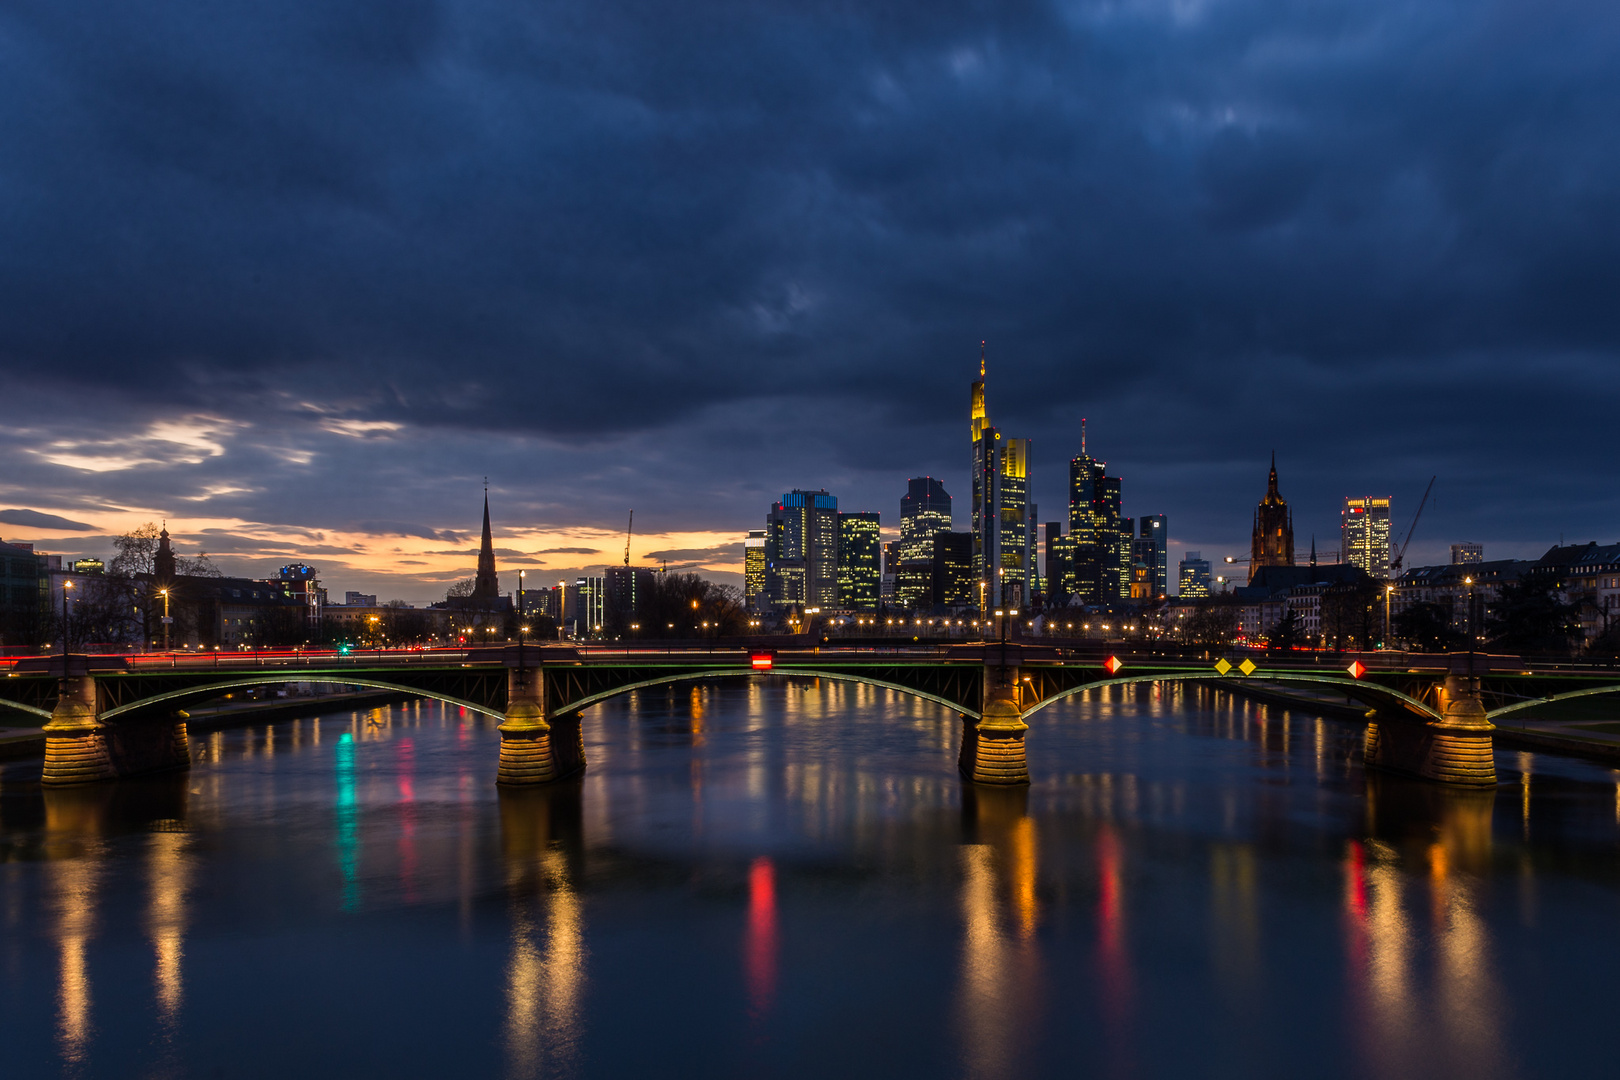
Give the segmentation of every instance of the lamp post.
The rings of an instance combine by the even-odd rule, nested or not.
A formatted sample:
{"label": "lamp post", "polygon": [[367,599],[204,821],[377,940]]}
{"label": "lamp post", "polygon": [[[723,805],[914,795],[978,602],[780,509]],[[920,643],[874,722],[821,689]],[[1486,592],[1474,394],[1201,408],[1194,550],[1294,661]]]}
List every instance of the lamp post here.
{"label": "lamp post", "polygon": [[69,634],[69,627],[70,621],[69,610],[70,592],[73,586],[71,579],[64,579],[63,586],[63,600],[62,604],[64,676],[67,672],[66,663],[70,647]]}
{"label": "lamp post", "polygon": [[524,591],[526,570],[520,568],[519,575],[520,583],[518,593],[518,615],[520,620],[527,614],[524,605]]}
{"label": "lamp post", "polygon": [[1474,675],[1475,630],[1474,619],[1475,596],[1474,587],[1474,579],[1470,576],[1465,576],[1465,583],[1468,587],[1468,613],[1467,622],[1468,644],[1468,674],[1471,681]]}
{"label": "lamp post", "polygon": [[1395,586],[1388,583],[1385,588],[1385,616],[1384,639],[1385,649],[1389,648],[1391,635],[1391,599]]}
{"label": "lamp post", "polygon": [[170,628],[172,621],[169,608],[170,590],[166,588],[159,591],[164,603],[164,613],[162,619],[164,634],[164,652],[170,651]]}

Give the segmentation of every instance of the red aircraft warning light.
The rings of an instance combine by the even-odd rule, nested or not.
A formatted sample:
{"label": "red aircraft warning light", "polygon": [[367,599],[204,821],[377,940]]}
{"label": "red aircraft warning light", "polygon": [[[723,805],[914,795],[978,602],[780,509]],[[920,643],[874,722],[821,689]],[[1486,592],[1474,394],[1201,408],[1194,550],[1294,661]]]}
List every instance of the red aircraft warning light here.
{"label": "red aircraft warning light", "polygon": [[1111,655],[1103,665],[1110,675],[1117,674],[1120,669],[1124,666],[1123,662],[1116,656]]}
{"label": "red aircraft warning light", "polygon": [[1365,674],[1368,669],[1358,660],[1351,663],[1347,670],[1354,679],[1359,679]]}
{"label": "red aircraft warning light", "polygon": [[751,665],[753,670],[760,671],[769,671],[772,669],[774,656],[772,653],[760,653],[758,654],[751,654]]}

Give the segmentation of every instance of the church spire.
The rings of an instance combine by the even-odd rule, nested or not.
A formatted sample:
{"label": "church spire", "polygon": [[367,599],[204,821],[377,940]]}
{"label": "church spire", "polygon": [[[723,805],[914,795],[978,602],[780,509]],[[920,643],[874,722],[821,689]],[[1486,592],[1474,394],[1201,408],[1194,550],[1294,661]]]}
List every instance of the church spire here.
{"label": "church spire", "polygon": [[482,536],[473,593],[473,597],[478,600],[493,602],[499,597],[499,590],[494,557],[490,519],[487,480],[485,484]]}

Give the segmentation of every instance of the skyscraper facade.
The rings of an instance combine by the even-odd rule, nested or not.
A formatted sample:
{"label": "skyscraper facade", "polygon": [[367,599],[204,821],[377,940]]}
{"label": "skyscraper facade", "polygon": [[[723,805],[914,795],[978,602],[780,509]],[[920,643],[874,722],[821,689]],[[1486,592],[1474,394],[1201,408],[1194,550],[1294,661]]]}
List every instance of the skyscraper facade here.
{"label": "skyscraper facade", "polygon": [[1206,598],[1210,595],[1211,577],[1211,565],[1207,560],[1203,560],[1200,551],[1187,551],[1184,558],[1179,564],[1178,592],[1181,597],[1193,599]]}
{"label": "skyscraper facade", "polygon": [[1062,606],[1068,603],[1076,592],[1075,569],[1075,546],[1072,536],[1063,534],[1063,523],[1058,521],[1045,523],[1044,530],[1045,552],[1045,596],[1049,605]]}
{"label": "skyscraper facade", "polygon": [[766,531],[766,597],[771,607],[778,610],[807,606],[832,607],[837,601],[838,512],[836,498],[824,490],[806,491],[795,489],[773,505],[768,516]]}
{"label": "skyscraper facade", "polygon": [[1280,496],[1274,453],[1273,453],[1266,494],[1257,507],[1254,517],[1249,576],[1250,583],[1263,566],[1294,566],[1294,545],[1291,512],[1286,501]]}
{"label": "skyscraper facade", "polygon": [[1469,542],[1450,544],[1451,560],[1452,565],[1477,564],[1483,562],[1483,544]]}
{"label": "skyscraper facade", "polygon": [[932,540],[933,548],[931,581],[933,605],[958,610],[971,608],[978,603],[977,581],[973,569],[974,547],[972,533],[948,531],[935,534]]}
{"label": "skyscraper facade", "polygon": [[1386,497],[1346,497],[1342,514],[1341,550],[1345,561],[1360,567],[1372,577],[1381,579],[1389,576],[1390,552],[1390,499]]}
{"label": "skyscraper facade", "polygon": [[875,512],[840,512],[837,516],[838,521],[837,584],[837,604],[839,608],[867,611],[876,610],[879,602],[882,561],[880,526],[880,514]]}
{"label": "skyscraper facade", "polygon": [[1121,516],[1121,480],[1107,475],[1105,463],[1091,457],[1087,451],[1083,426],[1081,455],[1071,460],[1069,512],[1071,541],[1073,545],[1073,595],[1083,604],[1104,604],[1129,595],[1130,548],[1131,534],[1123,528]]}
{"label": "skyscraper facade", "polygon": [[752,612],[762,611],[766,585],[766,530],[753,530],[748,533],[745,539],[745,603],[748,610]]}
{"label": "skyscraper facade", "polygon": [[928,607],[932,604],[933,537],[952,528],[951,498],[940,481],[925,476],[908,480],[908,492],[901,500],[901,536],[898,549],[899,564],[895,569],[895,594],[897,602],[908,608]]}
{"label": "skyscraper facade", "polygon": [[1144,515],[1139,520],[1139,531],[1135,546],[1135,556],[1148,567],[1148,579],[1153,597],[1168,595],[1168,540],[1167,521],[1165,515]]}
{"label": "skyscraper facade", "polygon": [[1028,439],[1005,438],[990,422],[986,407],[984,359],[982,353],[980,378],[972,384],[970,401],[972,448],[972,506],[969,523],[974,539],[974,571],[984,591],[984,605],[1026,606],[1035,573],[1035,532],[1029,500],[1029,458],[1031,445]]}

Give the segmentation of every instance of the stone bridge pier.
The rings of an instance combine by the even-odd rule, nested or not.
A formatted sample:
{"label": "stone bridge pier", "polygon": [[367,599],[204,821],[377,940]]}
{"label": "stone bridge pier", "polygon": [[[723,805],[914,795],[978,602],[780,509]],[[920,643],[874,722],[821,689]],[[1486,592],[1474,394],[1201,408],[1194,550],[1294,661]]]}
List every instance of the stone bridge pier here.
{"label": "stone bridge pier", "polygon": [[976,783],[991,785],[1026,785],[1030,783],[1025,748],[1026,725],[1021,700],[1020,668],[1013,657],[1004,662],[993,647],[988,649],[983,682],[983,699],[978,720],[963,714],[963,733],[958,767],[964,777]]}
{"label": "stone bridge pier", "polygon": [[1375,710],[1369,714],[1364,745],[1364,759],[1367,766],[1450,784],[1491,788],[1497,783],[1492,736],[1496,728],[1488,718],[1480,696],[1479,678],[1470,675],[1450,674],[1439,689],[1440,719],[1425,721],[1398,709]]}
{"label": "stone bridge pier", "polygon": [[56,707],[43,730],[47,743],[41,783],[52,786],[82,784],[159,771],[190,767],[189,737],[183,713],[165,718],[132,718],[127,721],[104,722],[100,716],[97,680],[89,674],[69,674],[61,680]]}
{"label": "stone bridge pier", "polygon": [[508,669],[508,702],[504,721],[498,728],[501,738],[497,783],[504,785],[528,785],[548,783],[582,772],[586,765],[580,712],[575,711],[548,717],[543,668],[536,664],[521,665]]}

